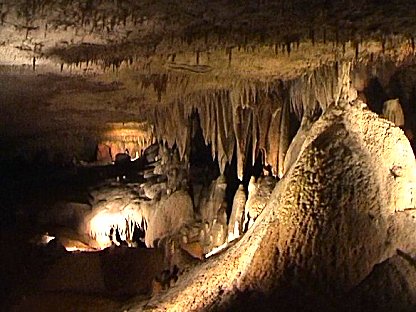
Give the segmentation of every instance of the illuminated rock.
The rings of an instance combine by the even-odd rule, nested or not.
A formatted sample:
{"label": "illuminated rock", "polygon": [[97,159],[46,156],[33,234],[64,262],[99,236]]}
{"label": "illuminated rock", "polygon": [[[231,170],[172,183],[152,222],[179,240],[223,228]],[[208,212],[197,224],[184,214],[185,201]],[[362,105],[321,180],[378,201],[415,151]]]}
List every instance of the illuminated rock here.
{"label": "illuminated rock", "polygon": [[[153,135],[152,130],[149,124],[145,122],[140,123],[132,122],[128,122],[126,123],[110,123],[106,124],[107,130],[102,135],[102,141],[99,146],[109,147],[109,151],[113,161],[117,161],[116,157],[119,154],[125,154],[127,149],[131,158],[137,159],[147,147],[153,143]],[[97,161],[98,159],[99,154],[97,154]]]}
{"label": "illuminated rock", "polygon": [[206,221],[210,223],[217,217],[218,213],[222,206],[225,201],[225,197],[226,193],[225,193],[227,185],[225,179],[226,178],[222,175],[211,183],[210,187],[207,194],[205,194],[205,197],[201,199],[199,211],[200,211],[201,220]]}
{"label": "illuminated rock", "polygon": [[[359,104],[355,106],[342,108],[330,108],[312,127],[296,160],[276,186],[266,207],[251,228],[235,245],[211,261],[189,273],[188,279],[193,283],[177,284],[177,290],[159,298],[154,310],[173,309],[203,309],[207,306],[229,310],[252,309],[256,307],[271,309],[277,305],[288,310],[294,302],[292,296],[296,296],[294,309],[302,310],[314,303],[328,308],[334,303],[327,298],[336,298],[351,290],[370,274],[375,265],[393,256],[399,247],[409,250],[414,250],[416,235],[413,230],[416,222],[411,218],[404,222],[401,215],[415,208],[409,194],[415,181],[416,163],[408,141],[402,131],[368,111]],[[402,167],[402,177],[395,178],[389,170],[394,165]],[[193,299],[196,286],[200,295],[198,300]]]}
{"label": "illuminated rock", "polygon": [[392,122],[397,126],[400,127],[404,126],[405,122],[404,115],[399,99],[394,99],[384,102],[382,116],[386,118],[388,120]]}
{"label": "illuminated rock", "polygon": [[145,236],[145,242],[148,247],[153,247],[155,241],[167,236],[175,234],[185,225],[193,222],[194,218],[192,200],[187,192],[183,191],[177,191],[172,194],[161,198],[159,202],[155,203],[155,207],[152,208],[148,218],[148,225]]}
{"label": "illuminated rock", "polygon": [[228,226],[228,240],[229,242],[237,238],[239,238],[243,231],[244,213],[244,209],[246,201],[246,197],[243,185],[241,183],[234,196],[232,210],[229,221]]}
{"label": "illuminated rock", "polygon": [[256,219],[264,209],[268,202],[271,194],[276,184],[276,180],[272,177],[260,177],[256,183],[255,177],[251,177],[248,187],[248,198],[245,204],[244,211],[244,223],[243,228],[247,227],[250,228]]}
{"label": "illuminated rock", "polygon": [[154,183],[148,182],[141,185],[141,189],[143,190],[144,194],[144,196],[150,199],[160,198],[161,195],[165,195],[167,192],[167,186],[165,182],[159,183]]}

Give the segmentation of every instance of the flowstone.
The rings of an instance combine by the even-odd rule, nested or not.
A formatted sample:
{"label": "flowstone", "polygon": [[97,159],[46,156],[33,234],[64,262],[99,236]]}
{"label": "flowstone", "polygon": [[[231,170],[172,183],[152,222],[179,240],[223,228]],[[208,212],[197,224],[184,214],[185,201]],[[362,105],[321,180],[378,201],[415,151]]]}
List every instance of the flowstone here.
{"label": "flowstone", "polygon": [[[415,226],[413,219],[408,218],[404,221],[402,215],[415,208],[412,192],[415,181],[416,163],[410,144],[400,129],[367,110],[360,102],[342,107],[329,107],[319,120],[313,124],[293,164],[274,189],[269,202],[247,233],[232,247],[193,270],[176,287],[150,301],[148,305],[154,311],[177,310],[196,310],[200,311],[227,310],[249,311],[260,308],[266,311],[274,311],[277,305],[282,311],[335,310],[347,309],[349,303],[346,294],[353,289],[371,273],[375,265],[395,255],[399,246],[406,253],[414,252],[416,234],[409,229]],[[413,293],[416,283],[412,279],[413,274],[402,274]],[[394,165],[401,168],[400,176],[394,176],[390,170]],[[392,292],[390,300],[394,301],[400,295]],[[405,308],[410,310],[414,301],[409,301]]]}

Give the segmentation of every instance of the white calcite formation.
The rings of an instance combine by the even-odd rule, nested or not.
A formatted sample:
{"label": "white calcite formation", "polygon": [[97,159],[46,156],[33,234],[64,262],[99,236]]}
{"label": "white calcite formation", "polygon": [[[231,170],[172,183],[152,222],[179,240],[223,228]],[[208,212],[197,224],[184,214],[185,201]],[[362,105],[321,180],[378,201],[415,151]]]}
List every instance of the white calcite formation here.
{"label": "white calcite formation", "polygon": [[163,197],[160,201],[154,204],[154,207],[150,208],[150,213],[148,221],[148,227],[145,236],[145,242],[147,247],[154,247],[155,241],[174,234],[180,230],[185,225],[193,222],[194,218],[192,199],[186,191],[180,190],[168,196]]}
{"label": "white calcite formation", "polygon": [[337,63],[333,65],[323,66],[294,80],[283,82],[278,80],[269,82],[236,80],[233,84],[231,91],[223,90],[210,91],[191,98],[184,98],[157,109],[153,117],[153,122],[155,126],[155,135],[158,139],[163,140],[170,146],[177,144],[181,160],[186,155],[186,151],[190,138],[190,129],[188,119],[192,112],[197,109],[205,143],[212,145],[212,157],[218,160],[221,172],[224,173],[226,164],[230,163],[236,146],[237,162],[237,176],[242,180],[248,153],[252,154],[253,162],[261,150],[264,157],[264,165],[272,168],[273,175],[281,177],[284,173],[284,161],[289,145],[289,114],[291,110],[301,119],[303,115],[310,116],[319,109],[324,110],[333,103],[338,102],[342,90],[349,80],[350,65]]}
{"label": "white calcite formation", "polygon": [[119,245],[116,236],[119,235],[120,240],[132,244],[134,232],[136,225],[146,231],[147,225],[147,221],[149,213],[145,206],[141,205],[137,197],[134,193],[134,187],[124,187],[117,184],[103,188],[99,188],[91,193],[92,199],[91,203],[92,207],[91,211],[84,219],[80,226],[81,233],[89,235],[96,243],[98,248],[104,248],[114,244]]}
{"label": "white calcite formation", "polygon": [[234,196],[232,210],[228,224],[228,236],[227,240],[230,242],[238,238],[242,235],[245,210],[246,197],[243,185],[241,183]]}
{"label": "white calcite formation", "polygon": [[177,151],[168,149],[164,144],[159,145],[155,144],[146,149],[143,154],[148,164],[142,172],[146,182],[140,184],[130,183],[108,185],[91,191],[91,212],[86,215],[81,226],[81,232],[90,236],[96,243],[98,248],[104,248],[114,244],[119,245],[121,240],[134,247],[133,237],[135,229],[139,228],[144,234],[143,242],[149,247],[155,247],[158,240],[175,235],[184,226],[194,222],[194,212],[192,200],[187,191],[185,175],[186,175],[186,167],[184,162],[179,160]]}
{"label": "white calcite formation", "polygon": [[204,195],[206,195],[200,200],[199,211],[200,215],[200,219],[204,222],[211,222],[215,219],[219,217],[224,210],[226,203],[226,189],[227,185],[225,179],[226,178],[222,175],[212,182],[208,190]]}
{"label": "white calcite formation", "polygon": [[397,126],[401,127],[404,126],[405,122],[403,110],[399,101],[399,99],[392,99],[385,102],[384,101],[382,116],[386,118],[388,120],[392,122]]}

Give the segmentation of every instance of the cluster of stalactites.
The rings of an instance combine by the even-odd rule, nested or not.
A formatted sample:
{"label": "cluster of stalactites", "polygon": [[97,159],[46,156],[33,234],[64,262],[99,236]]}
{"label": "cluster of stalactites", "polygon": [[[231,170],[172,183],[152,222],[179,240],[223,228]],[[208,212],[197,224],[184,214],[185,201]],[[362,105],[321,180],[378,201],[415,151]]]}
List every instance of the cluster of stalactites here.
{"label": "cluster of stalactites", "polygon": [[272,168],[273,175],[281,177],[283,173],[285,155],[290,142],[289,131],[290,111],[294,112],[300,121],[304,115],[314,115],[317,110],[324,111],[331,104],[337,105],[351,98],[349,82],[349,76],[350,64],[337,64],[324,66],[317,70],[291,81],[285,82],[278,80],[269,82],[249,81],[236,81],[230,90],[210,90],[196,96],[190,97],[175,101],[168,106],[164,106],[155,110],[154,119],[157,138],[173,146],[176,142],[181,158],[186,157],[190,149],[190,140],[192,136],[192,124],[190,117],[193,111],[197,109],[204,138],[206,144],[211,144],[213,158],[218,160],[220,171],[224,172],[226,164],[232,160],[234,151],[236,152],[238,178],[242,179],[247,157],[251,152],[253,163],[261,151],[264,165]]}
{"label": "cluster of stalactites", "polygon": [[103,210],[95,213],[90,217],[86,225],[89,236],[97,242],[99,248],[103,249],[112,245],[112,244],[119,245],[120,243],[117,238],[117,234],[121,241],[127,242],[130,245],[134,245],[133,238],[134,232],[136,227],[140,228],[142,231],[146,231],[148,222],[144,215],[139,211],[115,211]]}
{"label": "cluster of stalactites", "polygon": [[330,65],[325,65],[314,71],[306,74],[291,82],[290,91],[290,100],[292,109],[300,120],[303,116],[307,117],[311,117],[318,111],[325,111],[331,105],[341,105],[346,102],[350,102],[356,98],[356,92],[352,89],[350,79],[351,63],[341,63],[336,62]]}

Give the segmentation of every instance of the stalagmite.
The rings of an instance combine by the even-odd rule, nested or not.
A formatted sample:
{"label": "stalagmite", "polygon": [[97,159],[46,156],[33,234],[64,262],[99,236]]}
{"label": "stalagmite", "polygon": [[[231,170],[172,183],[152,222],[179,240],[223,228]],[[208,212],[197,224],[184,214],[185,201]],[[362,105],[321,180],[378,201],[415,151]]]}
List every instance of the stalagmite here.
{"label": "stalagmite", "polygon": [[388,120],[392,122],[397,126],[399,127],[403,127],[405,123],[403,110],[400,104],[399,99],[393,99],[385,102],[384,101],[382,116],[386,118]]}
{"label": "stalagmite", "polygon": [[159,240],[164,237],[171,235],[177,232],[185,225],[193,222],[193,209],[192,200],[187,192],[183,191],[177,191],[167,197],[163,197],[160,202],[157,203],[152,212],[148,220],[148,227],[145,236],[145,242],[147,247],[154,247],[155,241]]}
{"label": "stalagmite", "polygon": [[246,201],[246,197],[243,185],[241,183],[234,196],[232,210],[228,224],[228,242],[230,242],[240,237],[240,236],[243,231],[243,227],[245,212],[244,214],[245,209],[244,209]]}
{"label": "stalagmite", "polygon": [[248,197],[246,203],[245,201],[244,214],[244,220],[243,229],[247,228],[248,229],[252,226],[254,222],[253,217],[254,219],[254,212],[251,211],[253,207],[252,207],[254,199],[256,195],[257,189],[255,179],[256,178],[252,176],[250,179],[248,187]]}
{"label": "stalagmite", "polygon": [[221,176],[211,183],[209,191],[206,198],[202,199],[200,205],[200,212],[202,221],[206,221],[210,222],[216,218],[219,211],[222,207],[226,197],[226,188],[227,186],[225,178],[222,174]]}
{"label": "stalagmite", "polygon": [[256,180],[255,177],[251,177],[248,187],[248,197],[244,209],[244,220],[243,229],[247,228],[250,229],[254,222],[264,209],[266,206],[270,198],[270,196],[276,184],[276,180],[270,176],[261,177]]}

